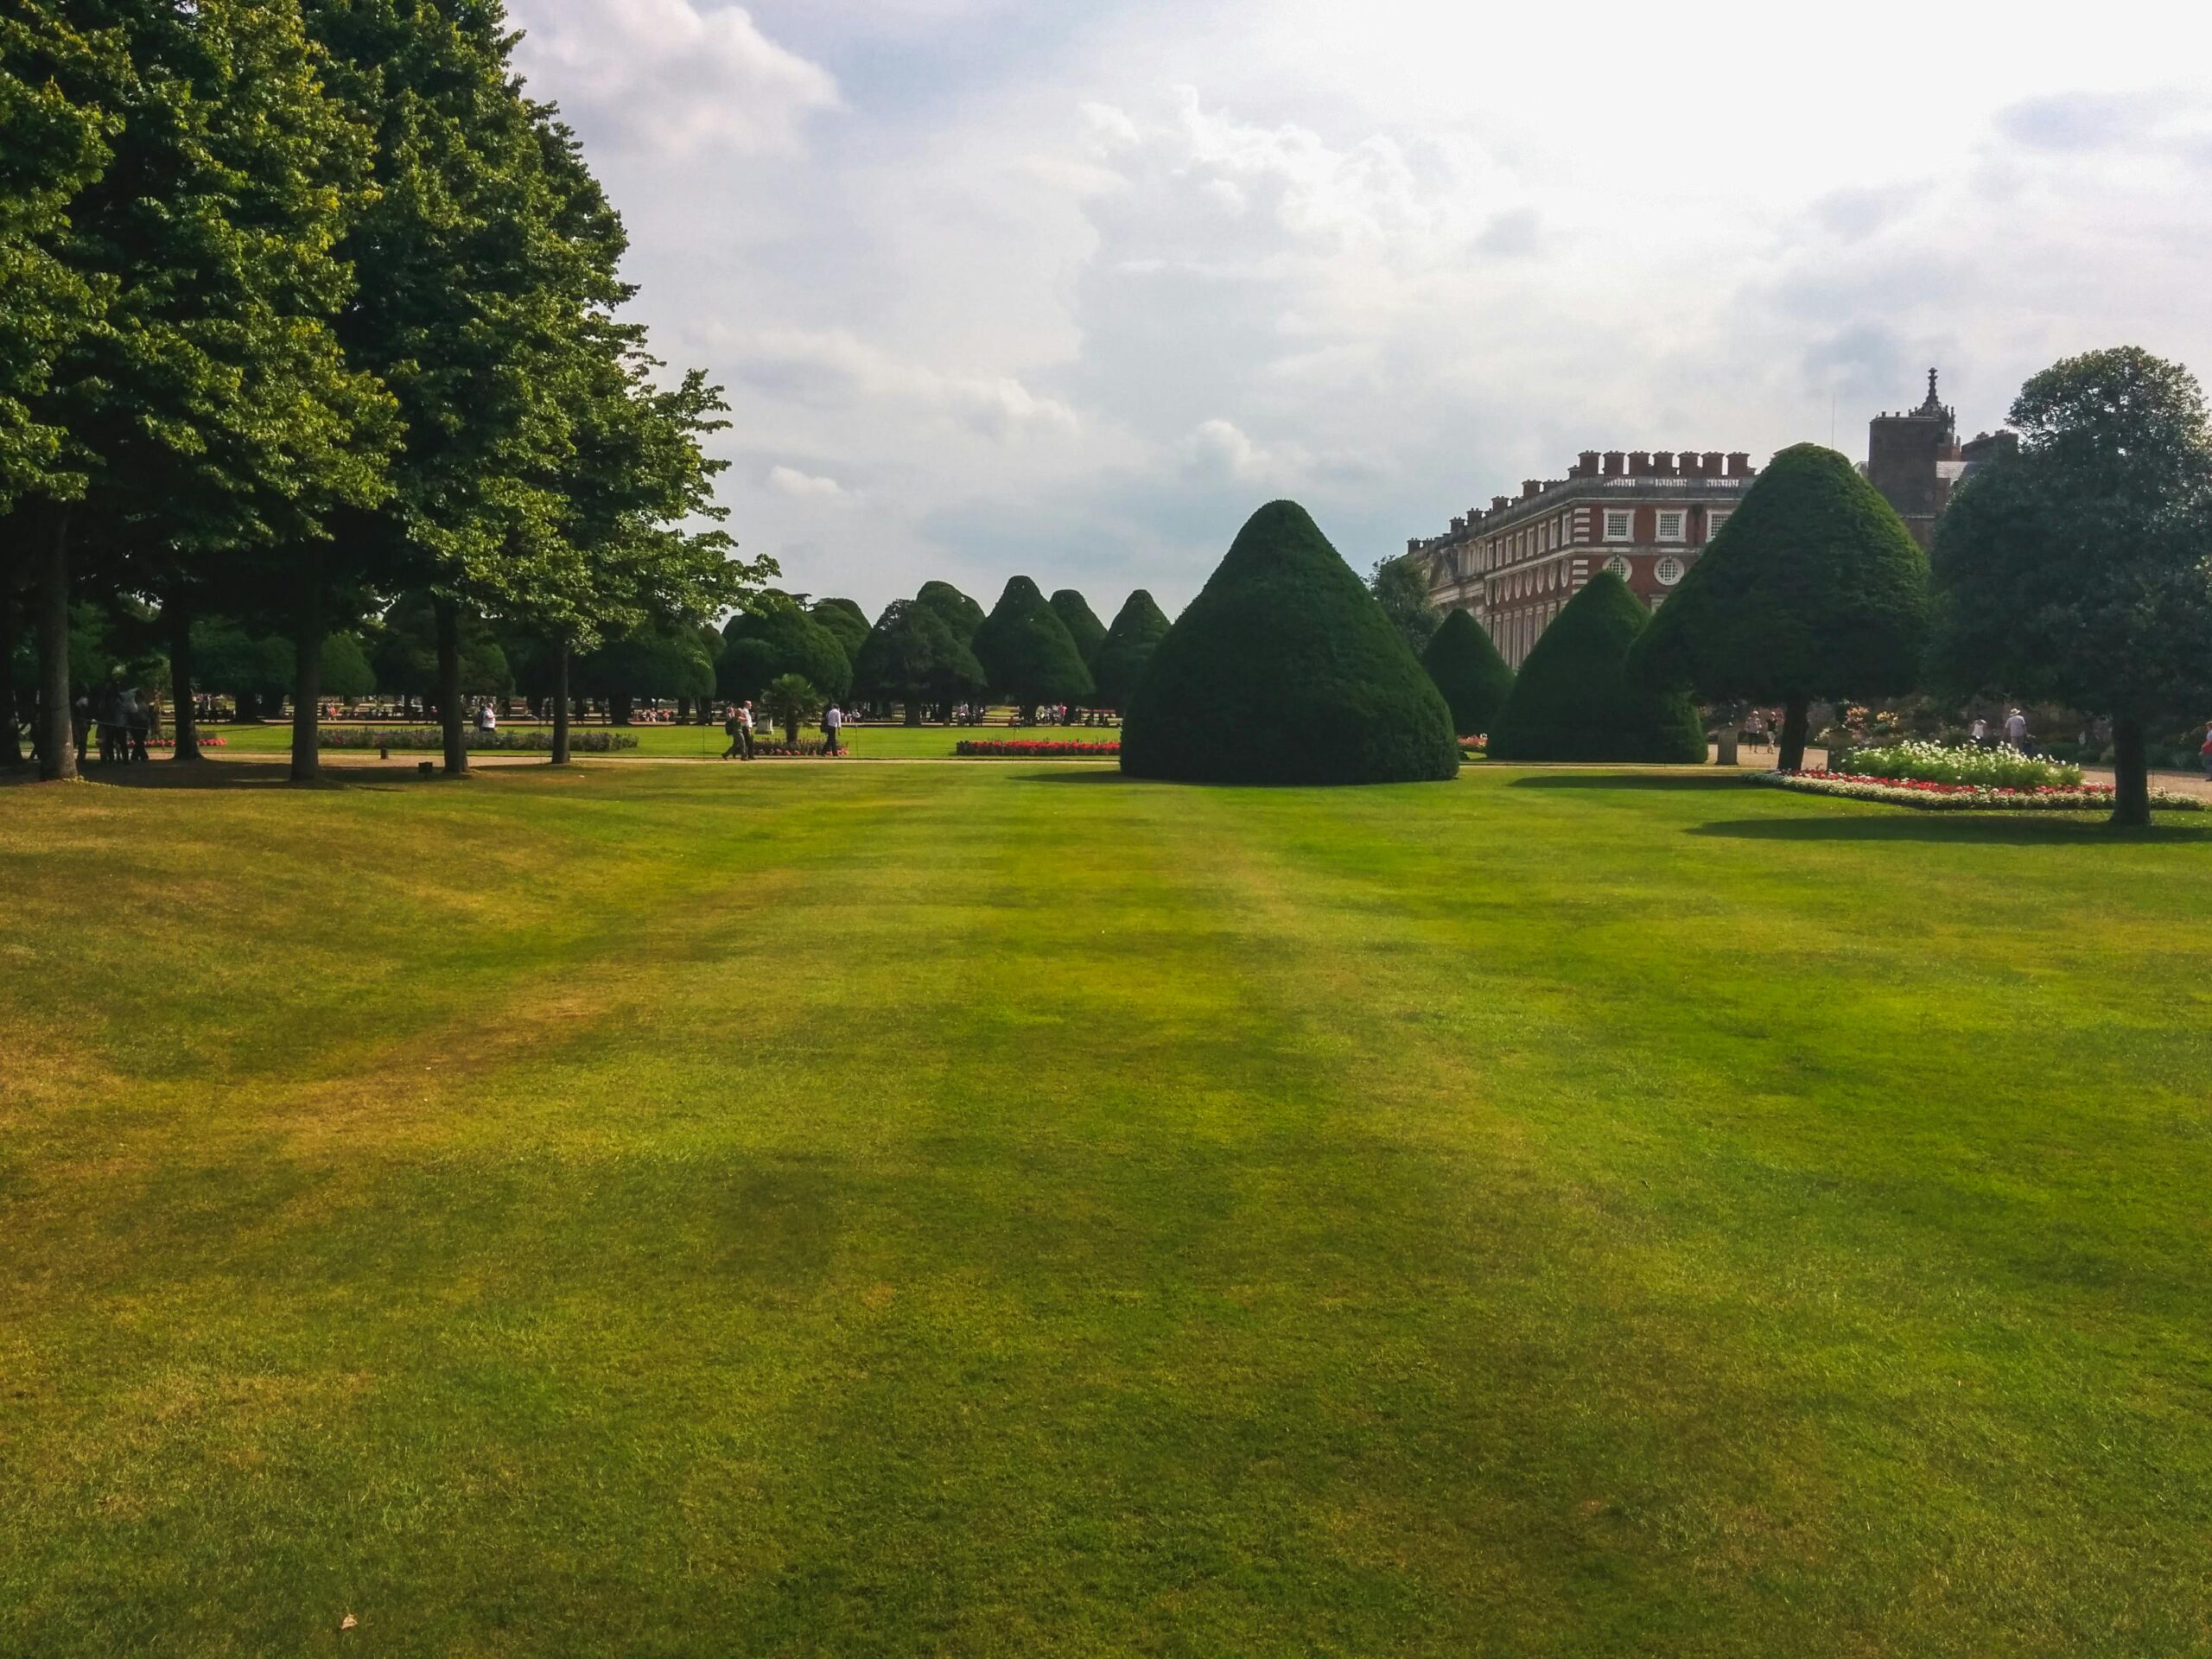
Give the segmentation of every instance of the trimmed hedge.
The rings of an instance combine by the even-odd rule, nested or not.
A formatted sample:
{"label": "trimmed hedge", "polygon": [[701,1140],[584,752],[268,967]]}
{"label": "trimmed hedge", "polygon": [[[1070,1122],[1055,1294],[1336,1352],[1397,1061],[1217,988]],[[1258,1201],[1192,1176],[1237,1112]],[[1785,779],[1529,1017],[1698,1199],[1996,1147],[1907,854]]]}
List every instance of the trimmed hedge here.
{"label": "trimmed hedge", "polygon": [[1511,690],[1515,677],[1484,629],[1468,611],[1455,609],[1449,612],[1428,643],[1421,661],[1450,708],[1456,734],[1463,737],[1487,734]]}
{"label": "trimmed hedge", "polygon": [[1230,783],[1354,784],[1441,779],[1456,776],[1460,760],[1446,702],[1371,594],[1297,503],[1279,500],[1262,507],[1248,521],[1205,588],[1161,640],[1131,697],[1122,733],[1122,769],[1137,777]]}
{"label": "trimmed hedge", "polygon": [[1091,664],[1096,685],[1096,705],[1117,711],[1124,709],[1154,652],[1172,626],[1147,590],[1134,590],[1110,626]]}
{"label": "trimmed hedge", "polygon": [[1649,613],[1617,575],[1602,571],[1567,603],[1532,647],[1489,734],[1490,760],[1700,763],[1707,756],[1704,732],[1696,709],[1682,691],[1652,689],[1627,671],[1630,649],[1648,622]]}
{"label": "trimmed hedge", "polygon": [[1078,590],[1065,588],[1052,593],[1048,602],[1067,630],[1087,668],[1092,665],[1108,632]]}
{"label": "trimmed hedge", "polygon": [[1018,575],[1008,580],[997,606],[976,633],[971,648],[992,688],[1027,710],[1042,703],[1079,702],[1092,694],[1093,681],[1066,626],[1030,578]]}

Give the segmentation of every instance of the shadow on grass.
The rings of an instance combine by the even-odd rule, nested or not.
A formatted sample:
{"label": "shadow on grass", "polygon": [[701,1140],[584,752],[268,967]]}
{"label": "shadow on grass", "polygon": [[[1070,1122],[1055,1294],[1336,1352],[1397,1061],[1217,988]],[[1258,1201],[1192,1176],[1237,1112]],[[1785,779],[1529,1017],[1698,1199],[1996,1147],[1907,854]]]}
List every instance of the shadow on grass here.
{"label": "shadow on grass", "polygon": [[2116,843],[2202,844],[2212,841],[2212,822],[2183,823],[2170,819],[2145,829],[2118,828],[2093,815],[1996,816],[1969,812],[1923,811],[1897,807],[1892,816],[1846,816],[1721,821],[1694,826],[1685,833],[1706,837],[1784,842],[1928,842],[1967,844],[2106,846]]}
{"label": "shadow on grass", "polygon": [[1129,779],[1117,766],[1105,765],[1071,766],[1062,763],[1047,768],[1023,772],[1017,774],[1021,780],[1070,784],[1120,784],[1141,780]]}
{"label": "shadow on grass", "polygon": [[[1595,770],[1536,773],[1511,779],[1508,787],[1524,788],[1610,791],[1634,790],[1684,791],[1742,789],[1745,785],[1741,774],[1722,772],[1619,772]],[[1490,763],[1504,766],[1512,763]]]}
{"label": "shadow on grass", "polygon": [[124,789],[210,791],[292,789],[334,791],[397,787],[403,781],[429,783],[437,779],[379,766],[366,776],[349,776],[347,768],[327,766],[317,781],[296,785],[290,780],[289,760],[257,760],[226,759],[179,762],[167,759],[128,766],[92,764],[84,768],[83,781],[96,785]]}

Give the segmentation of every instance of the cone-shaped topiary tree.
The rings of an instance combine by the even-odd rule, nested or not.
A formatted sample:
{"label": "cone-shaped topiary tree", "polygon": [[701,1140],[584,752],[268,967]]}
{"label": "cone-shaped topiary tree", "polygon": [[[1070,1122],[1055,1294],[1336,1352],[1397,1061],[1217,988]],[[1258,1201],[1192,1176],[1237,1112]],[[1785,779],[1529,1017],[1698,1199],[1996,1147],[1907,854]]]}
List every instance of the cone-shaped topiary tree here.
{"label": "cone-shaped topiary tree", "polygon": [[1146,589],[1134,590],[1109,627],[1092,664],[1097,706],[1120,712],[1127,709],[1130,696],[1161,639],[1168,633],[1171,624]]}
{"label": "cone-shaped topiary tree", "polygon": [[1065,588],[1052,593],[1049,603],[1067,629],[1087,667],[1091,665],[1107,631],[1077,589]]}
{"label": "cone-shaped topiary tree", "polygon": [[1648,683],[1686,687],[1707,700],[1744,699],[1786,706],[1777,765],[1783,771],[1802,767],[1809,704],[1819,698],[1876,696],[1911,691],[1918,683],[1931,623],[1929,561],[1894,509],[1842,454],[1818,445],[1800,444],[1777,453],[1637,644],[1631,670]]}
{"label": "cone-shaped topiary tree", "polygon": [[1457,734],[1463,737],[1487,733],[1513,687],[1514,673],[1496,648],[1485,629],[1466,611],[1453,608],[1446,616],[1423,653],[1422,663],[1449,706]]}
{"label": "cone-shaped topiary tree", "polygon": [[854,690],[864,697],[901,702],[905,705],[906,725],[919,726],[925,706],[962,700],[979,691],[985,676],[971,652],[955,634],[938,613],[919,601],[901,600],[889,605],[859,650],[854,663]]}
{"label": "cone-shaped topiary tree", "polygon": [[1491,725],[1488,753],[1492,760],[1700,763],[1706,757],[1704,734],[1696,709],[1681,690],[1656,688],[1631,677],[1627,669],[1630,649],[1647,625],[1649,614],[1617,575],[1602,571],[1567,603],[1530,649],[1503,708]]}
{"label": "cone-shaped topiary tree", "polygon": [[1455,776],[1459,762],[1448,708],[1372,594],[1297,503],[1276,500],[1253,514],[1202,591],[1161,640],[1129,701],[1122,747],[1122,769],[1133,775],[1193,782],[1341,784],[1440,779]]}
{"label": "cone-shaped topiary tree", "polygon": [[817,600],[808,608],[808,615],[835,637],[851,661],[871,631],[871,624],[855,601],[841,597],[828,597]]}
{"label": "cone-shaped topiary tree", "polygon": [[1033,719],[1039,703],[1078,702],[1094,691],[1092,679],[1067,629],[1033,581],[1025,575],[1010,578],[996,607],[976,632],[971,646],[994,691],[1006,696],[1020,708],[1024,724]]}
{"label": "cone-shaped topiary tree", "polygon": [[938,580],[924,583],[916,594],[917,601],[936,612],[947,624],[963,645],[972,645],[976,634],[987,615],[977,602],[950,583]]}

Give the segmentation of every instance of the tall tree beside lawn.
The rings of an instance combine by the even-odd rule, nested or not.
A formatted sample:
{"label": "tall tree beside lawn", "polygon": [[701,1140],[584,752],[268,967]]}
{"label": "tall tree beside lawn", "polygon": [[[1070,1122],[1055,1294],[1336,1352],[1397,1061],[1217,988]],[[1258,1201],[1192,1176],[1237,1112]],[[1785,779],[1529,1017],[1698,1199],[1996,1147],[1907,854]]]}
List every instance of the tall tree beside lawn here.
{"label": "tall tree beside lawn", "polygon": [[994,693],[1004,696],[1018,706],[1023,724],[1033,721],[1039,704],[1079,702],[1092,694],[1095,684],[1067,628],[1032,579],[1019,575],[1009,579],[997,605],[976,632],[971,645]]}
{"label": "tall tree beside lawn", "polygon": [[902,702],[907,726],[919,726],[926,705],[957,701],[981,690],[985,674],[971,652],[955,634],[938,612],[918,600],[899,600],[889,605],[859,649],[853,664],[854,690],[862,697]]}
{"label": "tall tree beside lawn", "polygon": [[1370,577],[1370,588],[1384,613],[1417,658],[1424,651],[1442,621],[1441,614],[1430,601],[1427,580],[1414,560],[1402,556],[1378,561]]}
{"label": "tall tree beside lawn", "polygon": [[1454,608],[1445,616],[1422,656],[1423,665],[1450,707],[1456,732],[1462,737],[1487,733],[1511,691],[1515,677],[1485,630],[1468,611]]}
{"label": "tall tree beside lawn", "polygon": [[1800,443],[1777,454],[1636,644],[1632,671],[1654,685],[1688,687],[1702,699],[1780,702],[1786,708],[1777,766],[1786,772],[1802,768],[1810,704],[1819,699],[1897,695],[1915,690],[1923,669],[1929,626],[1929,562],[1895,511],[1846,457],[1821,446]]}
{"label": "tall tree beside lawn", "polygon": [[795,675],[832,699],[843,696],[851,685],[851,666],[836,639],[786,594],[766,591],[753,595],[723,629],[723,648],[715,669],[719,694],[730,700],[757,700],[779,677]]}
{"label": "tall tree beside lawn", "polygon": [[939,613],[963,645],[972,645],[976,632],[986,620],[986,613],[979,603],[947,582],[933,581],[925,582],[915,595],[918,601]]}
{"label": "tall tree beside lawn", "polygon": [[2110,716],[2116,771],[2114,824],[2141,826],[2150,821],[2145,731],[2160,718],[2201,717],[2212,696],[2212,447],[2200,385],[2186,369],[2135,348],[2116,348],[2064,359],[2028,380],[2009,412],[2021,445],[1963,483],[1937,526],[1933,557],[1938,619],[1933,659],[1939,677],[1960,690],[1997,689],[2018,698],[2047,699]]}
{"label": "tall tree beside lawn", "polygon": [[1172,625],[1146,589],[1134,590],[1108,630],[1092,664],[1099,706],[1118,712],[1123,711],[1160,640],[1166,637]]}
{"label": "tall tree beside lawn", "polygon": [[808,608],[808,614],[836,637],[849,660],[854,659],[873,628],[865,613],[850,598],[827,597],[815,601]]}
{"label": "tall tree beside lawn", "polygon": [[1221,564],[1158,645],[1128,703],[1121,751],[1122,770],[1132,775],[1198,782],[1352,784],[1445,779],[1457,775],[1460,760],[1445,702],[1376,599],[1299,505],[1284,499],[1261,507],[1243,527]]}
{"label": "tall tree beside lawn", "polygon": [[1563,607],[1532,647],[1491,728],[1488,754],[1496,760],[1701,763],[1707,753],[1698,711],[1683,691],[1643,680],[1629,671],[1631,648],[1648,625],[1648,612],[1618,575],[1604,570]]}
{"label": "tall tree beside lawn", "polygon": [[1090,667],[1108,631],[1077,589],[1065,588],[1052,593],[1048,602],[1066,628],[1086,666]]}

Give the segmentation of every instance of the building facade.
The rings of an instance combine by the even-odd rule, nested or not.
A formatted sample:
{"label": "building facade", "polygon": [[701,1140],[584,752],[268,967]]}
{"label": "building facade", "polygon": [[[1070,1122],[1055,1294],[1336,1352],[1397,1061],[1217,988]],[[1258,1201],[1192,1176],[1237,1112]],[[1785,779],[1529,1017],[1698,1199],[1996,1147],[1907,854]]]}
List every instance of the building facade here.
{"label": "building facade", "polygon": [[1563,480],[1523,481],[1518,498],[1494,497],[1490,507],[1453,519],[1445,535],[1409,540],[1405,556],[1424,572],[1435,605],[1468,610],[1484,625],[1506,661],[1517,670],[1558,611],[1600,570],[1613,569],[1651,609],[1663,603],[1756,476],[1747,452],[1583,452]]}
{"label": "building facade", "polygon": [[1924,550],[1931,545],[1935,524],[1947,507],[1955,486],[1978,466],[2017,445],[2017,435],[2006,430],[1981,434],[1962,444],[1956,436],[1955,410],[1940,403],[1936,369],[1928,371],[1928,391],[1923,404],[1912,410],[1881,414],[1870,421],[1866,477],[1892,505]]}

